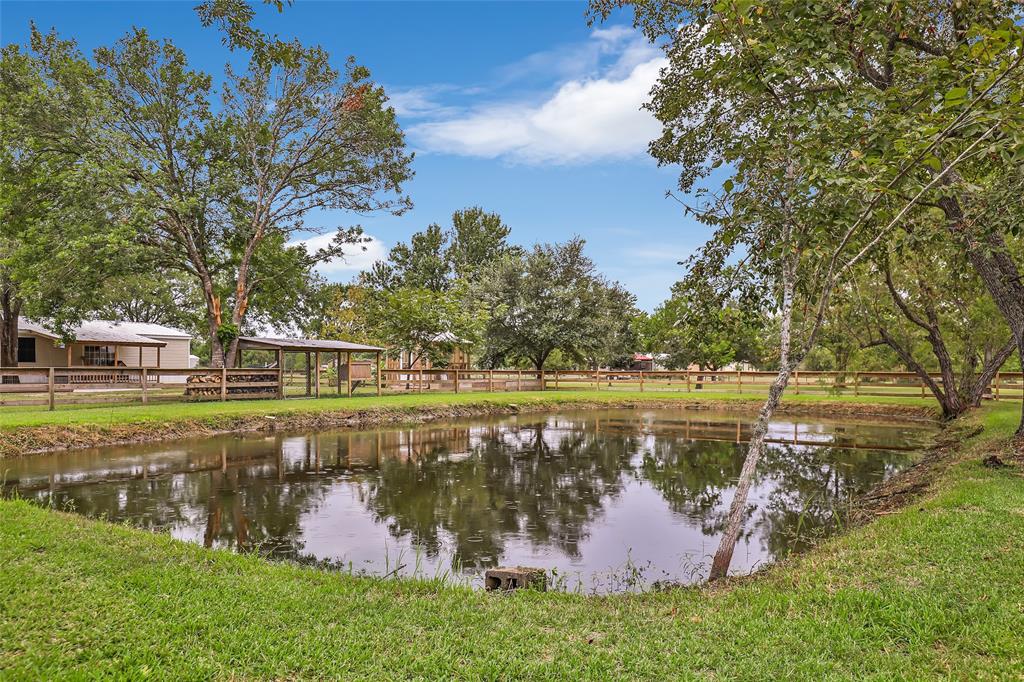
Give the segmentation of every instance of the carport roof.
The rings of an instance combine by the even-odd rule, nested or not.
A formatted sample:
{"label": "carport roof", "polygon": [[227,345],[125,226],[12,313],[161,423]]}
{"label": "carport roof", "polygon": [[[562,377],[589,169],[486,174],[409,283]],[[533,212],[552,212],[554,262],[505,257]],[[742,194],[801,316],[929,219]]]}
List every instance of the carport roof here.
{"label": "carport roof", "polygon": [[342,341],[313,339],[272,338],[268,337],[239,337],[239,348],[249,350],[278,350],[294,352],[319,351],[366,352],[383,352],[385,348]]}

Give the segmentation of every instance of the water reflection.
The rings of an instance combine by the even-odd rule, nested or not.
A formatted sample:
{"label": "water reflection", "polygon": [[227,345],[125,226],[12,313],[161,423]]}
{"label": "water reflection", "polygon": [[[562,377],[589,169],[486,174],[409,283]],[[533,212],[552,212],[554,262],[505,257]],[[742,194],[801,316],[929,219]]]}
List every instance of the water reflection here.
{"label": "water reflection", "polygon": [[[260,551],[276,557],[305,561],[351,562],[354,569],[382,573],[402,553],[408,572],[415,565],[428,576],[456,565],[469,576],[501,563],[558,567],[592,586],[594,575],[623,566],[627,558],[650,569],[648,578],[686,579],[699,576],[721,532],[749,430],[745,417],[705,413],[612,410],[469,421],[449,426],[184,441],[176,444],[103,449],[23,459],[3,464],[6,491],[84,514],[161,530],[208,546]],[[779,420],[771,426],[771,444],[760,466],[734,568],[741,572],[800,548],[831,529],[848,499],[907,465],[929,431],[907,425]]]}

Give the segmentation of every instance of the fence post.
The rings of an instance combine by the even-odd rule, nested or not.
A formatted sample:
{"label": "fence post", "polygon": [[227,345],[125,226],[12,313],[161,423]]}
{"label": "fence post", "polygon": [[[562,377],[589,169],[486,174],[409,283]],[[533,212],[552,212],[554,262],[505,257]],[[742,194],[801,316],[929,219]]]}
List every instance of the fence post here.
{"label": "fence post", "polygon": [[799,371],[794,369],[794,380],[795,394],[799,394],[799,385],[800,387],[799,378]]}
{"label": "fence post", "polygon": [[742,393],[742,371],[739,369],[737,369],[737,392]]}
{"label": "fence post", "polygon": [[315,397],[319,399],[321,396],[321,360],[320,351],[316,351],[314,355],[315,373],[314,377]]}
{"label": "fence post", "polygon": [[285,382],[286,380],[284,362],[284,351],[279,348],[276,352],[276,360],[278,372],[278,376],[277,399],[283,399],[285,395]]}
{"label": "fence post", "polygon": [[418,373],[418,393],[422,393],[424,389],[423,388],[424,376],[423,369],[424,368],[420,367]]}
{"label": "fence post", "polygon": [[601,386],[600,369],[596,369],[594,374],[595,378],[595,387],[597,391],[600,391]]}
{"label": "fence post", "polygon": [[50,367],[48,371],[48,405],[49,411],[55,411],[55,371],[53,367]]}
{"label": "fence post", "polygon": [[540,386],[540,390],[542,391],[546,390],[546,374],[544,370],[540,370],[539,373]]}
{"label": "fence post", "polygon": [[522,370],[520,369],[518,370],[517,371],[517,391],[521,392],[522,390]]}
{"label": "fence post", "polygon": [[559,370],[555,370],[554,372],[555,376],[555,390],[559,390],[560,386],[559,385]]}
{"label": "fence post", "polygon": [[227,397],[227,368],[222,366],[221,371],[221,389],[220,393],[221,401],[226,401]]}
{"label": "fence post", "polygon": [[459,370],[454,368],[454,393],[459,394]]}
{"label": "fence post", "polygon": [[147,387],[148,371],[144,366],[141,370],[140,382],[142,395],[142,403],[147,405],[148,401],[148,394]]}
{"label": "fence post", "polygon": [[687,392],[691,392],[691,379],[690,372],[688,369],[686,372],[686,381],[687,389],[686,387]]}
{"label": "fence post", "polygon": [[996,401],[1000,401],[1000,373],[1001,372],[997,371],[994,378],[994,396]]}
{"label": "fence post", "polygon": [[[351,398],[353,393],[353,376],[352,353],[350,351],[346,353],[346,391],[347,397]],[[339,394],[340,392],[340,377],[339,379]],[[340,352],[339,354],[339,360],[340,358]]]}
{"label": "fence post", "polygon": [[493,377],[494,369],[489,369],[488,372],[488,392],[493,392]]}
{"label": "fence post", "polygon": [[644,374],[643,370],[639,370],[640,388],[640,392],[644,392]]}
{"label": "fence post", "polygon": [[854,390],[855,396],[859,396],[859,372],[854,372]]}

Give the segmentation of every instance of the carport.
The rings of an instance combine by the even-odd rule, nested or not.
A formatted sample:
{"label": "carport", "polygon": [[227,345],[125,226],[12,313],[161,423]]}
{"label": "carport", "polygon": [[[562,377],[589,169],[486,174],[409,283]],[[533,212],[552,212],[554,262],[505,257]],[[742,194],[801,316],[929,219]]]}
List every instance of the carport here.
{"label": "carport", "polygon": [[[276,359],[276,366],[281,369],[281,378],[278,390],[280,398],[285,397],[285,353],[305,354],[306,384],[305,397],[321,397],[322,357],[334,358],[337,374],[337,394],[352,396],[353,382],[374,377],[377,396],[381,396],[380,356],[385,348],[342,341],[329,340],[259,337],[240,337],[237,356],[238,367],[242,366],[243,351],[270,351]],[[353,363],[353,354],[372,354],[374,358],[372,368],[367,368],[367,363]]]}

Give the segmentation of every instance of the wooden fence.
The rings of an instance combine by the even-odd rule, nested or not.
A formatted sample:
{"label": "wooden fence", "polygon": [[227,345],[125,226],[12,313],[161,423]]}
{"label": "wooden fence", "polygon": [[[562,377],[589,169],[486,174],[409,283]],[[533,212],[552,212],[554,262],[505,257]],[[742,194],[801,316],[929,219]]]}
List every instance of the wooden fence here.
{"label": "wooden fence", "polygon": [[[388,392],[450,392],[540,390],[624,390],[644,392],[766,393],[777,375],[774,371],[684,371],[572,370],[545,371],[529,370],[468,370],[431,369],[427,370],[383,370],[381,383]],[[913,372],[831,372],[797,371],[791,378],[788,391],[795,394],[812,394],[920,398],[930,398],[931,394],[923,379]],[[1003,372],[998,374],[991,383],[987,397],[998,400],[1024,400],[1024,373]],[[932,379],[942,386],[942,376],[932,374]]]}
{"label": "wooden fence", "polygon": [[[59,404],[128,402],[225,400],[285,397],[289,383],[277,368],[182,369],[77,367],[69,368],[0,368],[0,405],[48,405],[51,410]],[[766,393],[775,376],[775,372],[743,371],[509,370],[469,370],[464,369],[380,370],[380,391],[375,387],[376,377],[365,383],[371,394],[442,392],[455,393],[554,390],[574,390],[758,394]],[[931,393],[918,374],[907,372],[821,372],[799,371],[791,377],[789,393],[845,396],[876,396],[898,398],[929,398]],[[997,400],[1024,400],[1024,373],[1002,371],[992,381],[986,398]],[[941,385],[941,376],[932,377]]]}
{"label": "wooden fence", "polygon": [[552,374],[533,370],[416,369],[418,370],[382,370],[382,387],[389,392],[409,392],[420,393],[425,391],[458,393],[465,392],[497,392],[545,389],[545,374]]}
{"label": "wooden fence", "polygon": [[0,368],[0,405],[46,405],[52,410],[58,404],[104,403],[140,400],[144,404],[153,401],[193,401],[274,398],[281,397],[280,371],[276,368],[266,369],[231,368],[227,369],[186,369],[107,367],[74,367],[70,368]]}

